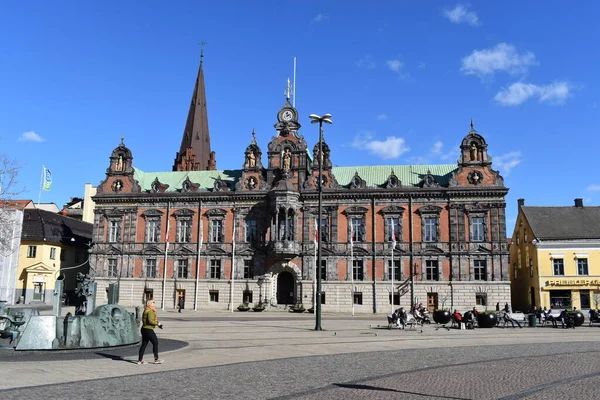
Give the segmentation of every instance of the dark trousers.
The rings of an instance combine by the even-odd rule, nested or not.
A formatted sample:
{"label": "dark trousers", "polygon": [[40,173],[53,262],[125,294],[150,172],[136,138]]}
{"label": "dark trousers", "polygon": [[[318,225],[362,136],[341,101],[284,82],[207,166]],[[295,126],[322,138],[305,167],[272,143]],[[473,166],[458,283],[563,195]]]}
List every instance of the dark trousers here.
{"label": "dark trousers", "polygon": [[143,358],[148,342],[152,342],[153,348],[154,360],[158,359],[158,339],[153,329],[141,328],[142,343],[139,351],[139,355],[138,360],[143,360]]}

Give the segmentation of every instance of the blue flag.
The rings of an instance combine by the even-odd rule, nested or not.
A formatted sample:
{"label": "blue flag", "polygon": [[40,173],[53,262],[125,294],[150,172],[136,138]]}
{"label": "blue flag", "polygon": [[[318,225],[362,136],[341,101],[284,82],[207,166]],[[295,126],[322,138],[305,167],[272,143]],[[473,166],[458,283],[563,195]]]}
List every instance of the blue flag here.
{"label": "blue flag", "polygon": [[52,180],[52,175],[50,170],[44,167],[43,189],[43,190],[48,191],[49,191],[51,186]]}

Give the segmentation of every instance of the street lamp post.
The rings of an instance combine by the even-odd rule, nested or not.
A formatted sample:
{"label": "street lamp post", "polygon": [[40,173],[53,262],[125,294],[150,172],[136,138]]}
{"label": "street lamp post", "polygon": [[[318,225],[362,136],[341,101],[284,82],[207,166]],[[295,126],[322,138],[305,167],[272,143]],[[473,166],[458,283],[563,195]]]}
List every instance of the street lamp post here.
{"label": "street lamp post", "polygon": [[309,115],[312,124],[319,123],[319,156],[318,192],[318,226],[317,259],[317,266],[316,270],[317,274],[316,303],[315,313],[316,321],[315,330],[320,331],[322,330],[321,323],[321,269],[321,252],[322,248],[321,244],[322,240],[321,230],[322,226],[322,175],[323,153],[322,145],[323,139],[323,123],[332,124],[331,118],[331,114],[325,114],[321,116],[314,114]]}

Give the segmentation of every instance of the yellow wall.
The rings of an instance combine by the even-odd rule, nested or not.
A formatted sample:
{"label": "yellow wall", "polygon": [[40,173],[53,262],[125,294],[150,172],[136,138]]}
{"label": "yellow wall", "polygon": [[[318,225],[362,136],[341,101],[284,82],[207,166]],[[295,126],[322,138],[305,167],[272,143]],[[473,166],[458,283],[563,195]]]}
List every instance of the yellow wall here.
{"label": "yellow wall", "polygon": [[[19,262],[16,287],[17,295],[17,299],[21,296],[25,296],[25,302],[29,303],[33,300],[34,284],[38,282],[44,283],[44,297],[42,301],[47,304],[52,304],[52,297],[55,287],[55,282],[58,275],[58,271],[62,268],[67,268],[82,264],[87,260],[88,256],[87,252],[83,249],[57,244],[51,244],[44,242],[28,242],[22,241],[19,251]],[[65,291],[73,291],[76,287],[76,276],[77,272],[88,273],[90,264],[86,264],[81,267],[71,270],[66,270],[61,273],[65,276],[63,287]],[[36,257],[28,257],[29,246],[37,246]],[[55,248],[55,259],[50,258],[52,248]],[[64,251],[64,260],[61,262],[61,251]]]}
{"label": "yellow wall", "polygon": [[[550,307],[550,294],[549,290],[570,290],[572,293],[572,307],[581,308],[579,290],[590,290],[591,306],[594,308],[598,308],[600,301],[600,239],[594,248],[587,243],[585,247],[577,247],[570,244],[564,243],[564,247],[557,246],[551,250],[545,249],[538,250],[538,263],[540,270],[539,280],[538,281],[541,288],[542,306]],[[562,258],[564,267],[564,276],[555,276],[553,269],[553,259]],[[578,275],[578,267],[577,262],[578,258],[587,259],[588,269],[588,275]]]}
{"label": "yellow wall", "polygon": [[[550,308],[550,290],[566,290],[571,291],[571,307],[581,308],[580,291],[590,290],[590,304],[592,308],[600,308],[600,240],[582,242],[558,240],[551,241],[539,240],[535,238],[528,222],[521,210],[519,210],[510,248],[511,288],[513,308],[522,311],[528,311],[532,305]],[[554,258],[563,258],[564,276],[554,276],[553,263]],[[577,266],[577,258],[586,258],[588,262],[588,275],[578,275]],[[535,294],[535,304],[531,304],[531,286]],[[530,271],[530,262],[533,268],[533,277]],[[516,268],[516,280],[514,272]]]}

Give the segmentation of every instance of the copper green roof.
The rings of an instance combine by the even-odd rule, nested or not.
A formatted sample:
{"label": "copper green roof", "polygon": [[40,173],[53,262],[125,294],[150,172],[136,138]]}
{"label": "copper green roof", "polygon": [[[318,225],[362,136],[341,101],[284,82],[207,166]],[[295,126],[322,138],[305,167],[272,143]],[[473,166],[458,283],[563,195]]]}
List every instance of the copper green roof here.
{"label": "copper green roof", "polygon": [[153,182],[157,177],[161,184],[169,185],[166,192],[173,192],[182,188],[183,183],[188,177],[191,182],[198,185],[202,189],[212,189],[214,186],[215,179],[219,178],[226,183],[232,189],[243,171],[239,170],[215,170],[193,171],[156,172],[146,172],[134,167],[134,179],[137,180],[143,191],[150,190]]}
{"label": "copper green roof", "polygon": [[[357,171],[368,187],[376,187],[385,185],[392,172],[397,176],[403,186],[417,186],[425,177],[429,170],[440,186],[448,186],[453,171],[458,169],[457,164],[439,164],[435,165],[394,165],[360,166],[332,167],[332,172],[340,186],[348,186]],[[199,185],[200,189],[213,189],[215,179],[219,178],[228,184],[229,188],[233,189],[236,182],[242,174],[241,170],[184,171],[168,172],[145,172],[134,167],[134,177],[144,191],[150,190],[152,184],[156,178],[163,184],[169,185],[166,192],[173,192],[181,189],[184,181],[188,178],[193,183]]]}
{"label": "copper green roof", "polygon": [[453,171],[458,169],[457,164],[441,164],[437,165],[393,165],[359,166],[335,167],[331,169],[338,183],[343,187],[349,184],[357,171],[361,179],[365,181],[367,187],[373,187],[386,184],[389,177],[393,172],[400,181],[403,186],[417,186],[426,176],[429,170],[438,184],[442,186],[448,186]]}

